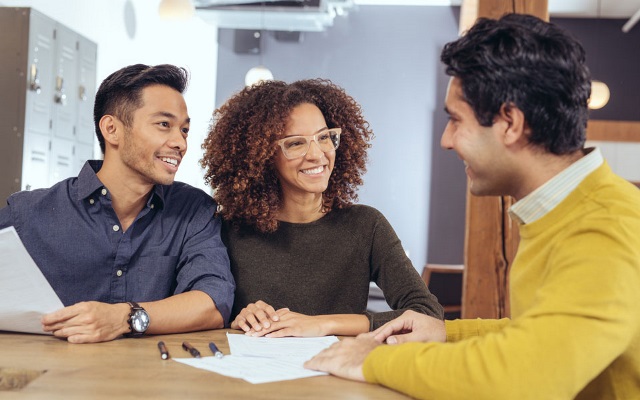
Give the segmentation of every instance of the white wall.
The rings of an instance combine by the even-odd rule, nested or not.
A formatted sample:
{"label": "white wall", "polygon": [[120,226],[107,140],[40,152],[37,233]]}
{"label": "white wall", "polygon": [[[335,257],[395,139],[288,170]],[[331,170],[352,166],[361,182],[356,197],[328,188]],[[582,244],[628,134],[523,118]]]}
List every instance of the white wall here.
{"label": "white wall", "polygon": [[202,154],[201,146],[208,127],[215,100],[217,61],[217,28],[196,18],[186,22],[163,21],[158,16],[158,0],[0,0],[0,6],[32,7],[98,44],[97,72],[98,84],[111,73],[127,65],[139,63],[148,64],[170,63],[187,68],[191,73],[191,81],[185,96],[192,122],[188,143],[190,147],[177,175],[177,179],[206,190],[198,162]]}

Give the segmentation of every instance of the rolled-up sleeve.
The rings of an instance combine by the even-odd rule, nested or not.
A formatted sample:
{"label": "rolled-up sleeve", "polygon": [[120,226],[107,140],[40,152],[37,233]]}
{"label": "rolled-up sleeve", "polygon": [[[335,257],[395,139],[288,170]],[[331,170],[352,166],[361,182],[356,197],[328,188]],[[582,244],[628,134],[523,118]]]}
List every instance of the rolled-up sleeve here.
{"label": "rolled-up sleeve", "polygon": [[221,223],[219,219],[214,217],[215,205],[212,201],[209,205],[200,206],[190,221],[178,264],[177,285],[173,294],[181,293],[192,290],[199,290],[209,295],[224,319],[227,327],[234,296],[235,282],[230,270],[230,264],[227,251],[220,237]]}

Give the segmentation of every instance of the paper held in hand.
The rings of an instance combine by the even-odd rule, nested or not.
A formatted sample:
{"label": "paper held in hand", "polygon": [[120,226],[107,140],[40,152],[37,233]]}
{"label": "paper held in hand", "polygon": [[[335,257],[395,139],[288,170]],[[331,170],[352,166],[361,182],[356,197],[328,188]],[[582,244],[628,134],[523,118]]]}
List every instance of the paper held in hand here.
{"label": "paper held in hand", "polygon": [[27,251],[16,232],[14,226],[0,230],[0,289],[0,330],[43,334],[41,323],[41,316],[65,307]]}

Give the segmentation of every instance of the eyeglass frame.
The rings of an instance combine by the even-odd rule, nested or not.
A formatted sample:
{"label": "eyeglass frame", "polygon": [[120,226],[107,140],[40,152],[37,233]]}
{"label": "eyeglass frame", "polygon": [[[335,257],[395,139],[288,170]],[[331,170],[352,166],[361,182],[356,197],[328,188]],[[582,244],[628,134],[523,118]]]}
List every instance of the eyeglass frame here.
{"label": "eyeglass frame", "polygon": [[[322,150],[318,141],[317,140],[317,136],[323,134],[334,132],[337,136],[338,145],[333,148],[334,151],[339,147],[340,141],[340,136],[342,132],[342,128],[327,128],[329,129],[324,129],[312,135],[309,140],[309,136],[301,135],[296,135],[290,136],[277,140],[276,142],[280,147],[285,158],[290,160],[303,157],[307,154],[310,148],[312,142],[314,141],[318,147]],[[307,148],[304,153],[299,156],[293,157],[291,158],[287,156],[287,151],[284,146],[284,142],[292,138],[299,138],[297,137],[304,138],[307,144]]]}

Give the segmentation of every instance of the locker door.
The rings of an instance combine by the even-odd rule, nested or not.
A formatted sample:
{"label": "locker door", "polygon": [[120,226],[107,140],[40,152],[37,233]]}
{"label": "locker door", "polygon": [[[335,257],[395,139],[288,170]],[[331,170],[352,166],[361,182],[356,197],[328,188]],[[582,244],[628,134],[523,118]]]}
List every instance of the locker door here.
{"label": "locker door", "polygon": [[84,163],[88,160],[94,159],[93,154],[94,147],[93,144],[88,144],[76,143],[75,147],[74,158],[74,171],[73,176],[78,175],[84,165]]}
{"label": "locker door", "polygon": [[52,101],[54,94],[54,54],[55,50],[54,33],[56,23],[40,14],[32,11],[29,30],[28,69],[27,89],[25,119],[25,127],[26,135],[33,133],[49,136],[52,114]]}
{"label": "locker door", "polygon": [[76,174],[73,156],[74,146],[73,141],[56,137],[52,142],[51,149],[51,166],[49,178],[49,186],[50,186],[62,180],[75,175]]}
{"label": "locker door", "polygon": [[65,27],[58,24],[56,28],[56,55],[54,68],[55,74],[54,81],[53,131],[54,137],[73,139],[75,132],[76,115],[78,104],[78,83],[77,72],[78,68],[77,49],[77,34]]}
{"label": "locker door", "polygon": [[22,169],[21,190],[28,190],[49,187],[50,137],[52,114],[52,101],[54,93],[54,56],[55,48],[54,35],[56,22],[31,9],[29,28],[27,89],[26,99],[23,156],[22,161]]}
{"label": "locker door", "polygon": [[79,142],[93,145],[95,136],[95,131],[93,117],[93,107],[95,99],[96,87],[96,76],[97,46],[92,42],[82,37],[79,37],[78,59],[79,63],[78,74],[78,91],[77,95],[78,101],[78,114],[76,128],[76,138]]}
{"label": "locker door", "polygon": [[21,190],[29,190],[49,187],[50,153],[50,138],[42,135],[32,134],[31,137],[25,137],[24,149],[22,185]]}

